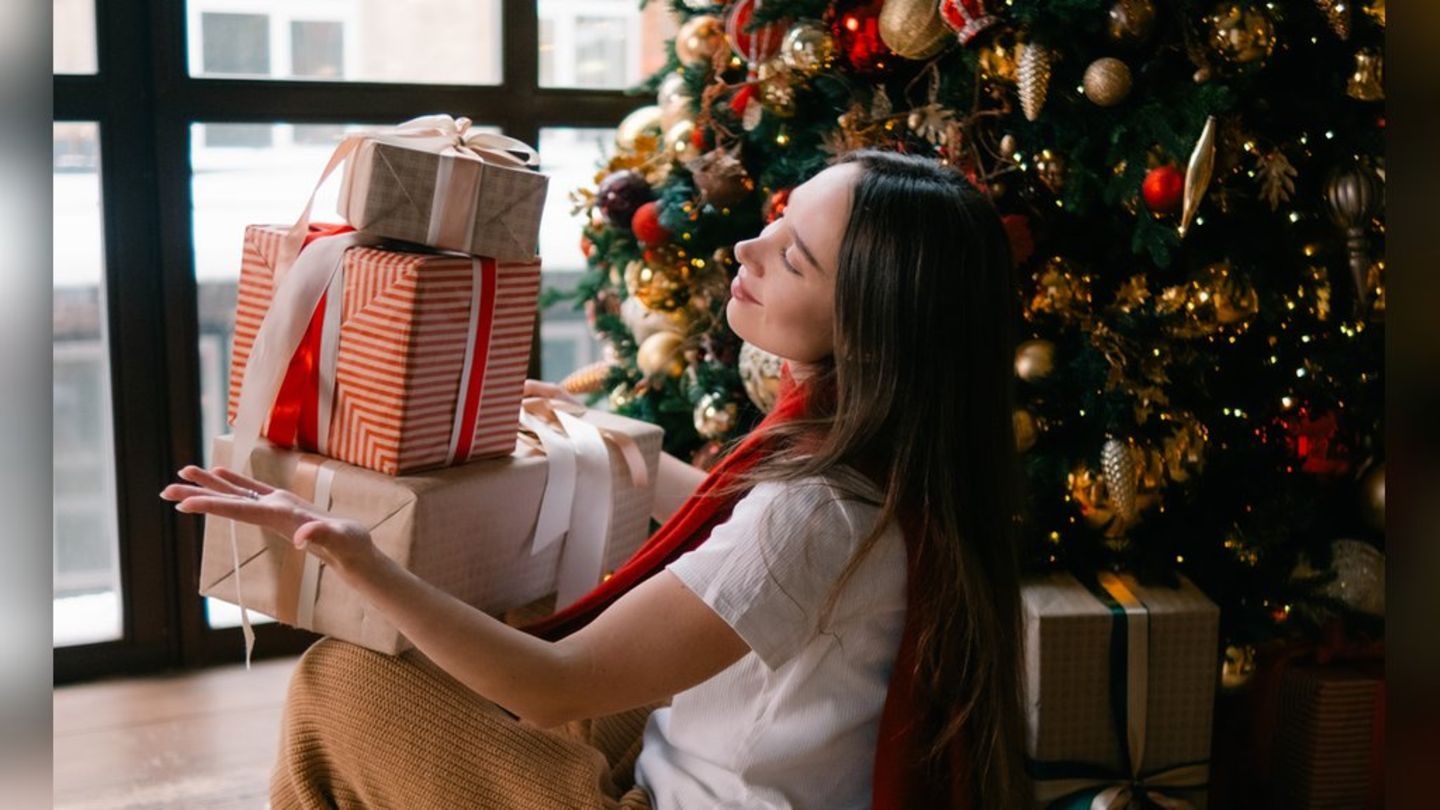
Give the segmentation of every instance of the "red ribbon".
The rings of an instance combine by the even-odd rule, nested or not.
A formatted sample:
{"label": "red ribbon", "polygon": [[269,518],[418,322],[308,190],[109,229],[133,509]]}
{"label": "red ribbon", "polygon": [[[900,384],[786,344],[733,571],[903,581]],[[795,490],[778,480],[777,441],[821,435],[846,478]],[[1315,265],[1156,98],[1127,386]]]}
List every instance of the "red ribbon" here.
{"label": "red ribbon", "polygon": [[[291,360],[271,411],[265,435],[269,440],[282,447],[300,447],[311,450],[318,450],[320,430],[319,420],[321,345],[328,294],[322,296],[304,335]],[[479,310],[475,332],[470,377],[457,407],[461,408],[461,424],[454,460],[459,463],[469,459],[483,391],[490,343],[497,304],[498,272],[496,260],[486,257],[477,257],[481,264]],[[317,239],[353,231],[349,225],[312,225],[301,249]]]}
{"label": "red ribbon", "polygon": [[[303,338],[292,358],[273,405],[265,436],[280,447],[302,446],[308,449],[318,449],[318,407],[320,348],[327,297],[322,295]],[[354,231],[353,227],[343,224],[311,224],[301,250],[315,240]]]}
{"label": "red ribbon", "polygon": [[479,310],[476,327],[472,336],[474,343],[469,381],[461,402],[457,402],[457,408],[462,408],[458,440],[453,458],[458,463],[468,459],[472,445],[481,396],[483,392],[490,340],[496,307],[496,293],[498,285],[497,266],[494,258],[478,257],[481,267]]}

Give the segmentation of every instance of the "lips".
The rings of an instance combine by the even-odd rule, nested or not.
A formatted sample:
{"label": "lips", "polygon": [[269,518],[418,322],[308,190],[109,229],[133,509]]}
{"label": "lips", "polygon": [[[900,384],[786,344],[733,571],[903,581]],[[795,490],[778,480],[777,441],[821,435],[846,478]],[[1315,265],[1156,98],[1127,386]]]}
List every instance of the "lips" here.
{"label": "lips", "polygon": [[760,301],[753,296],[749,292],[744,286],[738,274],[732,282],[731,287],[732,296],[738,300],[756,305],[760,305]]}

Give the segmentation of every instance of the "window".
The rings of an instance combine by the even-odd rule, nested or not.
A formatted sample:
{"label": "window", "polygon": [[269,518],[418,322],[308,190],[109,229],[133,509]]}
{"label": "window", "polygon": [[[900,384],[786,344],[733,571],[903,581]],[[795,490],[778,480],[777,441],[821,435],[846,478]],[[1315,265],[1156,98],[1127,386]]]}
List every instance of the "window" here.
{"label": "window", "polygon": [[[481,85],[501,83],[501,0],[406,0],[304,0],[190,0],[186,3],[191,44],[190,75],[209,78],[256,78]],[[193,44],[200,42],[199,58]]]}
{"label": "window", "polygon": [[53,191],[53,354],[54,554],[53,615],[54,645],[61,646],[117,639],[122,634],[121,585],[118,563],[118,532],[109,353],[106,322],[98,126],[93,122],[55,123]]}
{"label": "window", "polygon": [[56,74],[94,74],[97,69],[96,29],[94,0],[53,0],[53,69]]}
{"label": "window", "polygon": [[[185,0],[127,0],[123,11],[95,16],[93,0],[55,0],[54,154],[55,246],[55,682],[238,660],[245,650],[232,609],[197,596],[203,520],[173,511],[155,495],[184,463],[206,463],[211,438],[226,430],[230,342],[244,225],[265,222],[290,224],[301,209],[334,146],[353,127],[392,124],[436,110],[469,117],[540,147],[545,170],[554,176],[542,237],[546,284],[572,284],[584,267],[566,194],[589,181],[612,143],[612,127],[645,100],[620,93],[664,61],[663,41],[674,29],[665,4],[651,2],[642,13],[632,0],[562,0],[505,4],[507,33],[538,48],[501,48],[501,0]],[[600,358],[583,315],[566,304],[543,313],[530,373],[555,377]],[[270,622],[257,625],[256,657],[296,653],[316,636]],[[313,219],[334,221],[338,175],[318,195]]]}

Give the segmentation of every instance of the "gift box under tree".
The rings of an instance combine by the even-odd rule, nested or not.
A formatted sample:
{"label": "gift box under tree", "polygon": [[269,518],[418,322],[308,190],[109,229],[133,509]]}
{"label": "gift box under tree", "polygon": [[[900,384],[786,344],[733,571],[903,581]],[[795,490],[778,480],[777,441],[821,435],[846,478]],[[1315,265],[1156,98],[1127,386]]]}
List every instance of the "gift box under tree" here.
{"label": "gift box under tree", "polygon": [[[360,246],[347,248],[289,363],[265,425],[264,435],[277,445],[317,451],[323,455],[393,475],[508,454],[513,449],[521,395],[531,347],[540,281],[540,260],[502,262],[487,258]],[[247,367],[261,324],[275,304],[278,260],[288,229],[271,225],[246,228],[231,363],[229,418],[235,424]],[[311,226],[312,237],[334,238],[346,228]]]}
{"label": "gift box under tree", "polygon": [[[530,428],[546,434],[543,442],[513,440],[511,455],[397,478],[313,454],[279,448],[262,440],[250,456],[252,476],[311,500],[323,509],[366,525],[377,548],[426,581],[494,617],[554,594],[558,608],[567,606],[628,560],[647,538],[663,431],[650,423],[592,410],[560,416],[527,400]],[[314,555],[257,526],[212,516],[206,518],[199,593],[261,612],[285,623],[394,655],[412,646],[391,624]],[[217,464],[231,463],[232,436],[216,438],[212,453]]]}
{"label": "gift box under tree", "polygon": [[1182,576],[1177,588],[1141,585],[1131,576],[1105,573],[1086,585],[1070,574],[1058,573],[1025,582],[1022,590],[1029,766],[1034,782],[1037,808],[1121,808],[1144,802],[1182,800],[1199,809],[1206,805],[1214,694],[1217,677],[1218,607]]}

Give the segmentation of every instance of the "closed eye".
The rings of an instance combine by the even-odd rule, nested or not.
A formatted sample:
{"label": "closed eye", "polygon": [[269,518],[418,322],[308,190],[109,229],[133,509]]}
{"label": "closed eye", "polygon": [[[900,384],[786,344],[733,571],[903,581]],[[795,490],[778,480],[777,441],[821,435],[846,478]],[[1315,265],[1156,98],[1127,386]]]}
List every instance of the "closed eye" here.
{"label": "closed eye", "polygon": [[785,249],[780,251],[780,258],[785,268],[796,275],[802,275],[788,260]]}

